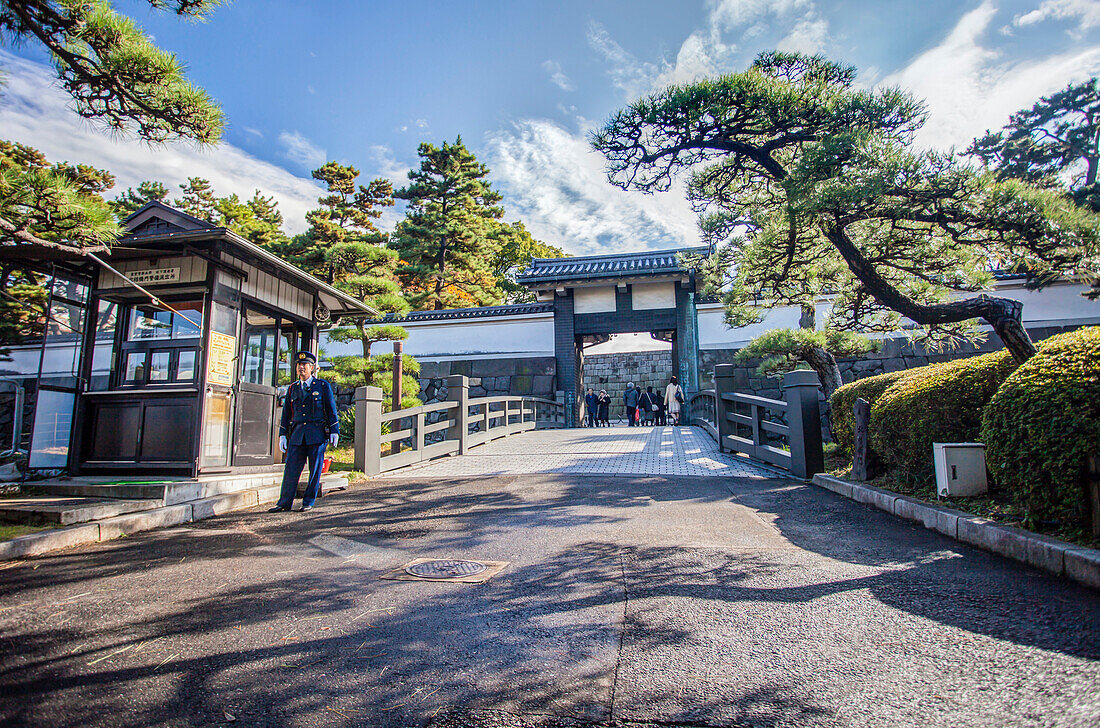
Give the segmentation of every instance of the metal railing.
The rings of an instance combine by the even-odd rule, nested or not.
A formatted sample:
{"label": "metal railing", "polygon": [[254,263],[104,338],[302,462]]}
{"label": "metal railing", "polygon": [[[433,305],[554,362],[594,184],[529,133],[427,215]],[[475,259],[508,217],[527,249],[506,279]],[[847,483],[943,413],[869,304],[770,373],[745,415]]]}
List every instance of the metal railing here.
{"label": "metal railing", "polygon": [[[695,423],[714,438],[722,451],[734,451],[786,469],[798,477],[808,478],[825,469],[820,424],[819,396],[820,386],[815,372],[804,370],[789,372],[783,379],[784,400],[777,400],[733,391],[735,365],[717,365],[715,369],[715,389],[700,392],[692,398]],[[708,399],[711,409],[705,416]]]}
{"label": "metal railing", "polygon": [[468,377],[453,374],[447,381],[448,400],[382,414],[382,390],[377,387],[360,387],[355,391],[355,467],[370,476],[450,454],[465,454],[469,449],[499,438],[531,430],[565,427],[564,403],[537,397],[514,396],[469,398]]}

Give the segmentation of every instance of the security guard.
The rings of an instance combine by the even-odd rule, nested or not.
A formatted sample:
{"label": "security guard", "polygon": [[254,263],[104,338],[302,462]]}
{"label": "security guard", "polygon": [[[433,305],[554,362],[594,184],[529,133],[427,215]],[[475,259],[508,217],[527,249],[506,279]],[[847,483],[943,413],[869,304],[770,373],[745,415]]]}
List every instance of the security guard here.
{"label": "security guard", "polygon": [[298,380],[288,387],[280,424],[280,450],[286,454],[280,498],[270,512],[283,512],[291,510],[301,472],[307,460],[309,464],[309,481],[303,497],[301,511],[311,510],[319,492],[321,470],[326,446],[330,444],[335,447],[339,439],[339,425],[334,394],[330,384],[314,376],[317,370],[317,358],[312,352],[298,351],[295,358]]}

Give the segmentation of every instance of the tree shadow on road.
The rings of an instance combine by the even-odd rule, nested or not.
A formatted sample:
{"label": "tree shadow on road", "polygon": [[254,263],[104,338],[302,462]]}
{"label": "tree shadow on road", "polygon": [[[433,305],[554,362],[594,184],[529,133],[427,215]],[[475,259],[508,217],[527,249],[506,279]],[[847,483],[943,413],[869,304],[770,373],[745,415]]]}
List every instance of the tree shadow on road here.
{"label": "tree shadow on road", "polygon": [[[315,515],[299,518],[248,512],[23,564],[0,572],[6,612],[0,612],[0,717],[6,725],[142,726],[225,723],[227,712],[247,725],[348,724],[404,726],[471,718],[476,709],[508,715],[566,715],[582,721],[659,719],[694,724],[810,725],[842,723],[822,676],[832,660],[853,668],[850,691],[868,690],[906,646],[878,655],[872,652],[896,630],[919,628],[924,652],[906,659],[935,663],[942,627],[1088,660],[1100,659],[1100,602],[1087,590],[1013,565],[811,487],[786,480],[638,478],[589,479],[548,477],[423,482],[387,481],[326,499]],[[605,536],[651,506],[686,501],[706,507],[750,506],[764,516],[792,546],[772,549],[626,545]],[[377,576],[417,555],[492,556],[510,544],[540,551],[483,585],[381,581]],[[319,533],[364,546],[361,553],[337,554],[312,546]],[[844,630],[870,594],[872,622]]]}

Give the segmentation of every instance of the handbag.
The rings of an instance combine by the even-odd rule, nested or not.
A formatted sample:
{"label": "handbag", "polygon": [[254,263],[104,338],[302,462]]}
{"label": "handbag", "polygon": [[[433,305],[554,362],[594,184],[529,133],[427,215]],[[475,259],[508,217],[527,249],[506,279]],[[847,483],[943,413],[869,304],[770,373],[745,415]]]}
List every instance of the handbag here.
{"label": "handbag", "polygon": [[678,403],[683,404],[684,402],[684,398],[682,392],[682,390],[678,387],[675,393],[675,398]]}

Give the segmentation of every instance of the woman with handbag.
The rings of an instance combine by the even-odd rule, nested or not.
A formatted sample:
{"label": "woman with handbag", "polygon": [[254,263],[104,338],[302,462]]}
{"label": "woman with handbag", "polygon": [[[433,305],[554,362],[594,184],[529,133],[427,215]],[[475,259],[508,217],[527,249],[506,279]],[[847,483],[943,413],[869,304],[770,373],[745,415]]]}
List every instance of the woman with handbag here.
{"label": "woman with handbag", "polygon": [[672,376],[665,390],[664,401],[671,425],[678,425],[680,417],[681,407],[684,401],[682,390],[679,384],[676,376]]}

